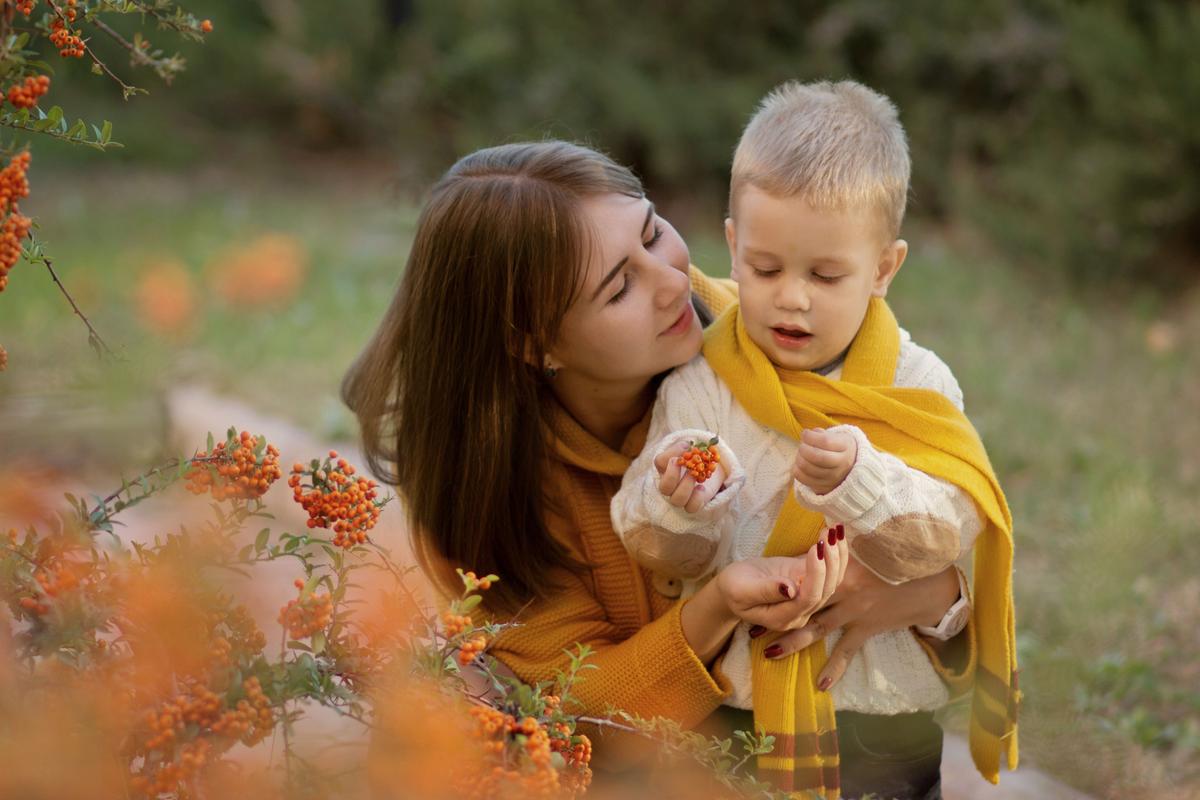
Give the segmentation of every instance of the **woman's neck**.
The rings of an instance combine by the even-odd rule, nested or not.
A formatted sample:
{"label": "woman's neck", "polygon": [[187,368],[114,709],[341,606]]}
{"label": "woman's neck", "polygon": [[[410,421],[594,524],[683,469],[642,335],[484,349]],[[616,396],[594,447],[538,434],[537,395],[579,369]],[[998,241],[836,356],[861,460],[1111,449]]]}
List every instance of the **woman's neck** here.
{"label": "woman's neck", "polygon": [[653,402],[655,394],[654,384],[650,381],[641,381],[624,384],[609,382],[599,384],[564,373],[555,380],[553,387],[557,399],[582,427],[613,450],[619,450],[630,429],[643,419]]}

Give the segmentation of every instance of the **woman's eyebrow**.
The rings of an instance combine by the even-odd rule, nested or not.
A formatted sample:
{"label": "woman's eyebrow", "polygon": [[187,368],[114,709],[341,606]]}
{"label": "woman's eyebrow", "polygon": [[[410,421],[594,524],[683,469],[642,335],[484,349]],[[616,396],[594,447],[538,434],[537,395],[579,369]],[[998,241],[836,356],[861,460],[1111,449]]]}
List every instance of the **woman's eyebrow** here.
{"label": "woman's eyebrow", "polygon": [[[591,301],[594,301],[601,293],[606,285],[612,281],[629,259],[627,256],[621,258],[617,264],[608,272],[596,289],[591,297]],[[648,202],[648,207],[641,231],[641,236],[644,238],[647,228],[655,213],[655,206],[652,202]]]}

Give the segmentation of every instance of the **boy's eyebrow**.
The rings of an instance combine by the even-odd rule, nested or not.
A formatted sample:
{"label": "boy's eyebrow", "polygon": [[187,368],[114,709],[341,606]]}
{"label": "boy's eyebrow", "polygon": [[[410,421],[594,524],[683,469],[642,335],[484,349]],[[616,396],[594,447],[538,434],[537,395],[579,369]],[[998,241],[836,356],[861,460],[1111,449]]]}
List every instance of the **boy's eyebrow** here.
{"label": "boy's eyebrow", "polygon": [[[615,266],[610,270],[597,287],[590,299],[593,302],[600,294],[606,285],[612,281],[623,267],[628,260],[628,255],[621,258]],[[644,238],[646,230],[655,213],[655,207],[654,203],[648,201],[648,209],[641,230],[640,235]]]}

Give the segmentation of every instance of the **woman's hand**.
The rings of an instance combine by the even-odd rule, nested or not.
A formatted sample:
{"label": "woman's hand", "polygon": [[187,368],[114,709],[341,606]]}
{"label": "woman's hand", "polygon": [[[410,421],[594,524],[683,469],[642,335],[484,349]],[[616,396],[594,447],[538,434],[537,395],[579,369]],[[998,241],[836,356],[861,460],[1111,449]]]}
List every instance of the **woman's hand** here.
{"label": "woman's hand", "polygon": [[806,625],[812,615],[828,602],[843,579],[850,559],[844,537],[839,537],[833,528],[802,557],[758,557],[732,563],[718,574],[715,581],[729,610],[743,621],[772,630],[790,630]]}
{"label": "woman's hand", "polygon": [[[773,643],[780,646],[777,657],[782,657],[805,648],[837,628],[844,628],[844,633],[835,646],[818,680],[818,689],[827,690],[841,678],[850,661],[868,639],[877,634],[916,625],[935,626],[959,595],[958,577],[953,566],[938,574],[892,586],[871,573],[851,558],[844,581],[834,593],[827,607],[814,614],[805,626],[786,632]],[[773,631],[785,629],[768,625]]]}

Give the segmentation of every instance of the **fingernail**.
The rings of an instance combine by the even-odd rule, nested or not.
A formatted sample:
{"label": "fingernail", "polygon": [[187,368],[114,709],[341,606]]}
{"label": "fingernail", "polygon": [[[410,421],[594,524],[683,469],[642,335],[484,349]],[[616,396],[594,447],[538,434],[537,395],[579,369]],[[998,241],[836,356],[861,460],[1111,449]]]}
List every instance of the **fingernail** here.
{"label": "fingernail", "polygon": [[828,543],[831,546],[835,545],[837,540],[837,534],[834,528],[829,529],[827,537]]}
{"label": "fingernail", "polygon": [[791,600],[792,596],[792,588],[788,584],[784,583],[779,583],[779,590],[782,596]]}
{"label": "fingernail", "polygon": [[826,691],[830,687],[832,683],[832,679],[830,677],[826,676],[819,681],[818,688],[821,691]]}
{"label": "fingernail", "polygon": [[760,625],[756,625],[751,627],[748,633],[750,638],[756,638],[766,632],[766,628]]}
{"label": "fingernail", "polygon": [[841,523],[836,526],[836,532],[838,541],[845,539],[844,527]]}
{"label": "fingernail", "polygon": [[824,540],[822,540],[817,542],[817,557],[820,561],[824,559]]}
{"label": "fingernail", "polygon": [[764,655],[768,658],[775,658],[782,655],[783,650],[781,646],[777,644],[772,644],[764,650]]}

